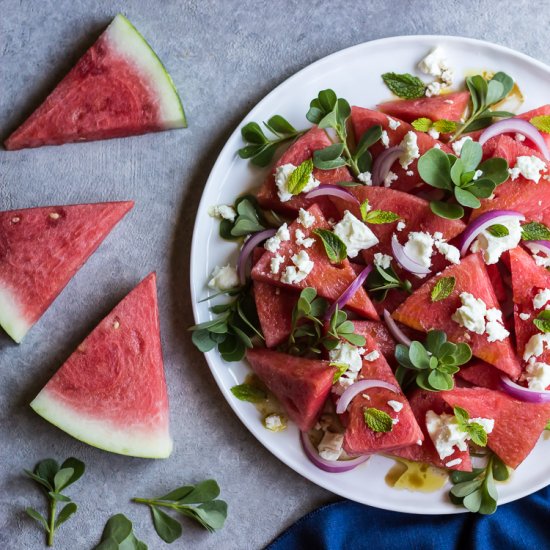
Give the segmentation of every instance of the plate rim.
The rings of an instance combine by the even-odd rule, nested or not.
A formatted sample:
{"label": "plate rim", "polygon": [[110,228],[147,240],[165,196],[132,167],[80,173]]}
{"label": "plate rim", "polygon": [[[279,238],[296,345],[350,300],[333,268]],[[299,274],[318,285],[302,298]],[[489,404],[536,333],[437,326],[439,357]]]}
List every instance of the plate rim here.
{"label": "plate rim", "polygon": [[[429,41],[442,41],[460,44],[479,45],[536,67],[550,75],[550,66],[543,62],[527,54],[502,45],[480,39],[453,35],[410,34],[390,36],[363,42],[338,50],[306,65],[279,83],[252,107],[239,122],[226,140],[215,161],[204,185],[200,200],[197,208],[192,237],[189,268],[190,280],[189,282],[194,322],[199,323],[198,302],[193,277],[198,247],[201,246],[199,235],[199,215],[205,208],[206,192],[221,164],[227,162],[228,151],[233,158],[228,166],[228,170],[239,159],[234,152],[233,142],[239,138],[241,127],[254,118],[254,114],[270,101],[280,88],[289,84],[307,71],[313,70],[325,63],[332,62],[339,57],[343,57],[351,52],[366,47],[386,46],[390,43],[398,43],[410,40]],[[315,481],[293,457],[283,456],[283,452],[276,445],[263,440],[259,435],[259,430],[250,426],[238,407],[237,403],[226,389],[214,363],[214,357],[220,357],[216,349],[203,354],[214,379],[224,398],[243,425],[265,449],[282,462],[284,466],[289,467],[310,482],[334,494],[359,503],[385,510],[410,514],[435,516],[467,513],[466,508],[444,508],[429,512],[405,505],[400,508],[390,505],[385,505],[384,501],[359,501],[346,494],[327,487],[320,481]],[[536,492],[550,484],[550,477],[533,487],[499,499],[499,506],[518,500]]]}

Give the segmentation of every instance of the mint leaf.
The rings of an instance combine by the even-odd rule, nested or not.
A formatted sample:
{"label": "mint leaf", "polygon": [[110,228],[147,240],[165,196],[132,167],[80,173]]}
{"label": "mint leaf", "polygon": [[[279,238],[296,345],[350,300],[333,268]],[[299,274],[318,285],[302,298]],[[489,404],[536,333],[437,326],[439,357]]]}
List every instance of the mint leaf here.
{"label": "mint leaf", "polygon": [[293,195],[297,195],[301,193],[308,183],[313,171],[313,163],[312,159],[307,159],[298,166],[296,168],[290,175],[288,179],[287,186],[288,192]]}
{"label": "mint leaf", "polygon": [[364,408],[363,412],[365,422],[370,429],[375,432],[380,433],[384,433],[391,432],[393,428],[393,424],[392,419],[389,414],[376,408]]}
{"label": "mint leaf", "polygon": [[389,72],[382,75],[383,81],[393,94],[401,98],[412,99],[423,97],[425,93],[426,85],[417,77],[407,73],[401,74]]}
{"label": "mint leaf", "polygon": [[537,116],[530,119],[530,123],[536,127],[539,130],[545,133],[550,133],[550,115],[540,115],[542,116]]}
{"label": "mint leaf", "polygon": [[487,230],[491,235],[498,238],[502,238],[507,236],[509,235],[509,231],[507,227],[501,224],[495,224],[493,225],[488,227]]}
{"label": "mint leaf", "polygon": [[336,368],[337,370],[334,375],[333,380],[333,384],[337,382],[340,378],[349,368],[349,364],[346,363],[332,362],[329,365]]}
{"label": "mint leaf", "polygon": [[254,403],[258,403],[265,400],[267,398],[267,394],[262,390],[249,384],[245,383],[231,387],[231,391],[235,397],[242,401],[245,401]]}
{"label": "mint leaf", "polygon": [[467,425],[466,430],[470,437],[473,443],[484,448],[487,444],[487,437],[488,439],[487,433],[481,424],[475,422]]}
{"label": "mint leaf", "polygon": [[376,224],[382,224],[391,223],[396,221],[400,219],[399,215],[395,213],[390,211],[377,210],[373,210],[363,215],[363,210],[361,213],[363,217],[363,221],[367,223]]}
{"label": "mint leaf", "polygon": [[433,128],[438,132],[443,134],[448,133],[455,132],[458,126],[456,122],[444,119],[440,119],[433,123]]}
{"label": "mint leaf", "polygon": [[453,412],[456,418],[459,425],[462,429],[465,429],[465,426],[469,424],[468,423],[470,417],[468,412],[464,409],[460,407],[457,406],[453,407]]}
{"label": "mint leaf", "polygon": [[451,276],[452,277],[443,277],[438,280],[434,286],[431,292],[431,298],[432,302],[440,301],[450,296],[453,291],[455,287],[456,281],[455,277]]}
{"label": "mint leaf", "polygon": [[422,132],[428,132],[432,126],[432,122],[431,119],[422,117],[415,120],[411,123],[411,124],[415,130]]}
{"label": "mint leaf", "polygon": [[362,219],[365,223],[366,219],[367,214],[368,216],[369,208],[369,202],[367,198],[365,201],[361,203],[360,207],[360,211]]}
{"label": "mint leaf", "polygon": [[335,234],[331,231],[324,229],[316,229],[313,233],[320,237],[324,246],[327,256],[332,263],[340,263],[347,258],[347,248],[343,241]]}
{"label": "mint leaf", "polygon": [[533,320],[533,322],[538,329],[542,332],[546,333],[550,332],[550,310],[545,310],[538,314],[536,319]]}
{"label": "mint leaf", "polygon": [[522,240],[550,240],[550,229],[545,225],[541,223],[537,222],[530,222],[522,225]]}

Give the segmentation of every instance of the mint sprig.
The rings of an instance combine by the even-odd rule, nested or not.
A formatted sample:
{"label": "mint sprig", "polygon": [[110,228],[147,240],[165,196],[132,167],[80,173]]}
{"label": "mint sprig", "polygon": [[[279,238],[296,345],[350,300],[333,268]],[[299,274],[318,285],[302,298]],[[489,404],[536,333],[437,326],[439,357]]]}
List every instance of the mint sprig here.
{"label": "mint sprig", "polygon": [[409,280],[401,280],[391,265],[385,269],[380,266],[375,264],[373,269],[369,274],[365,282],[366,287],[371,298],[378,302],[384,301],[390,289],[398,289],[412,294],[412,286]]}
{"label": "mint sprig", "polygon": [[329,230],[325,229],[316,229],[312,232],[318,236],[321,240],[328,258],[331,263],[342,263],[347,257],[347,248],[345,243],[336,234]]}
{"label": "mint sprig", "polygon": [[537,240],[550,240],[550,228],[543,224],[539,222],[528,222],[522,226],[522,234],[521,238],[526,241]]}
{"label": "mint sprig", "polygon": [[364,419],[366,424],[371,430],[377,433],[384,433],[391,432],[393,428],[393,422],[391,416],[384,411],[373,407],[365,408],[363,409]]}
{"label": "mint sprig", "polygon": [[421,118],[414,120],[411,124],[415,130],[423,132],[427,132],[432,129],[439,133],[445,134],[453,132],[457,130],[458,126],[457,122],[445,119],[441,119],[434,121],[428,118]]}
{"label": "mint sprig", "polygon": [[470,422],[470,417],[468,412],[460,407],[456,406],[452,409],[460,429],[468,434],[473,443],[481,447],[486,447],[488,436],[486,431],[482,425],[476,422]]}
{"label": "mint sprig", "polygon": [[301,193],[308,183],[313,171],[313,163],[312,159],[307,159],[296,167],[290,175],[287,184],[288,192],[293,195],[297,195]]}
{"label": "mint sprig", "polygon": [[436,283],[432,289],[431,294],[431,301],[435,302],[443,300],[450,296],[455,287],[456,283],[456,278],[452,276],[450,277],[441,277]]}

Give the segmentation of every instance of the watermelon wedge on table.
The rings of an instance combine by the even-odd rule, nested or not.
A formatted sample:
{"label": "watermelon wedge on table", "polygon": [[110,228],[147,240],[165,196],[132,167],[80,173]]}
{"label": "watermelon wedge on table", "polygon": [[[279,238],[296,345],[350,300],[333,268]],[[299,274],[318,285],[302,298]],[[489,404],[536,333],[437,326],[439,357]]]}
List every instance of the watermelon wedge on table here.
{"label": "watermelon wedge on table", "polygon": [[[472,467],[470,455],[469,451],[461,451],[456,447],[453,454],[443,460],[440,457],[429,435],[426,424],[426,413],[431,410],[437,414],[441,414],[445,413],[452,414],[452,409],[446,403],[438,392],[433,392],[417,389],[409,397],[409,404],[422,431],[424,440],[420,446],[417,441],[408,446],[391,451],[392,455],[416,462],[428,463],[440,468],[447,468],[452,470],[465,471],[471,471]],[[460,463],[447,467],[446,464],[459,459]]]}
{"label": "watermelon wedge on table", "polygon": [[413,99],[407,100],[400,99],[379,104],[377,107],[382,112],[410,123],[419,118],[427,118],[433,121],[444,119],[454,121],[460,120],[468,104],[470,96],[469,92],[463,91],[426,98]]}
{"label": "watermelon wedge on table", "polygon": [[169,433],[169,411],[162,356],[155,273],[152,273],[121,301],[80,345],[31,403],[31,407],[44,418],[77,439],[104,450],[126,455],[148,458],[167,458],[172,450],[172,440]]}
{"label": "watermelon wedge on table", "polygon": [[[299,290],[308,287],[314,287],[319,295],[334,302],[341,295],[356,277],[355,273],[347,259],[339,264],[331,264],[327,257],[324,247],[320,238],[312,232],[319,228],[330,229],[329,225],[323,216],[319,207],[315,204],[309,208],[308,212],[315,217],[315,222],[308,228],[303,227],[297,220],[289,226],[290,240],[282,242],[277,253],[285,258],[278,273],[272,273],[270,266],[271,260],[276,254],[267,250],[253,268],[251,274],[253,280]],[[314,266],[308,276],[301,281],[290,284],[283,283],[280,279],[286,268],[293,265],[291,258],[303,249],[307,253]],[[378,314],[363,288],[360,288],[348,302],[347,307],[359,314],[371,319],[378,319]],[[295,242],[295,233],[298,228],[303,232],[306,238],[314,237],[315,243],[309,248],[305,249]]]}
{"label": "watermelon wedge on table", "polygon": [[312,429],[331,389],[336,368],[331,366],[328,361],[324,361],[293,356],[269,350],[258,348],[247,350],[247,358],[253,371],[281,403],[290,419],[294,421],[302,432]]}
{"label": "watermelon wedge on table", "polygon": [[35,324],[73,276],[121,219],[133,206],[133,202],[115,202],[109,203],[43,207],[0,212],[0,325],[16,342],[20,342],[31,327]]}
{"label": "watermelon wedge on table", "polygon": [[[287,164],[297,166],[306,160],[312,158],[314,152],[333,144],[325,130],[314,127],[296,140],[285,152],[277,162],[259,190],[257,196],[258,202],[263,208],[289,215],[296,215],[301,207],[307,209],[314,201],[309,201],[304,198],[303,194],[295,196],[288,201],[281,202],[278,195],[278,191],[275,181],[275,172],[278,167]],[[353,177],[346,166],[330,170],[324,170],[314,169],[313,176],[322,184],[334,184],[345,181],[352,181]],[[326,197],[315,198],[315,203],[319,205],[324,214],[329,218],[332,214],[332,205]]]}
{"label": "watermelon wedge on table", "polygon": [[[389,140],[389,146],[398,146],[404,137],[409,131],[413,131],[416,135],[420,156],[438,144],[446,152],[451,152],[448,146],[434,139],[426,133],[415,131],[411,125],[403,121],[399,121],[400,125],[393,131],[389,126],[389,120],[388,116],[380,112],[360,107],[353,106],[352,109],[351,119],[356,141],[359,141],[362,135],[372,126],[379,125],[387,132]],[[425,185],[418,174],[417,167],[417,158],[404,170],[398,160],[393,164],[391,169],[399,178],[391,184],[392,189],[404,191],[410,191],[420,186]],[[370,149],[375,159],[384,149],[382,143],[377,142]],[[411,175],[406,175],[408,171]]]}
{"label": "watermelon wedge on table", "polygon": [[[447,267],[441,274],[433,277],[418,289],[403,303],[395,310],[392,316],[398,321],[415,329],[426,332],[433,329],[445,331],[450,341],[455,342],[465,342],[470,345],[473,355],[493,365],[510,376],[514,380],[518,378],[522,371],[511,344],[509,337],[502,341],[488,342],[486,334],[480,335],[467,330],[450,318],[461,304],[459,296],[462,292],[471,293],[474,297],[482,299],[488,308],[500,308],[480,254],[472,254],[462,259],[460,264]],[[441,277],[455,277],[456,285],[449,297],[436,302],[431,301],[431,292],[435,284]]]}
{"label": "watermelon wedge on table", "polygon": [[11,150],[48,145],[57,145],[69,142],[86,141],[135,135],[187,126],[180,99],[170,76],[150,46],[127,19],[119,14],[95,43],[39,107],[5,142],[6,149]]}
{"label": "watermelon wedge on table", "polygon": [[550,403],[542,404],[535,404],[517,400],[502,392],[483,388],[457,388],[447,392],[441,392],[441,396],[451,407],[458,406],[466,410],[472,418],[489,418],[495,420],[494,430],[488,435],[488,447],[492,450],[511,468],[517,468],[529,454],[537,442],[550,418]]}
{"label": "watermelon wedge on table", "polygon": [[[400,390],[398,394],[384,388],[371,388],[353,398],[347,409],[347,419],[343,447],[348,454],[368,454],[385,451],[415,443],[423,438],[422,432],[417,422],[406,398]],[[373,361],[364,360],[358,379],[364,379],[381,380],[393,384],[399,389],[398,384],[389,365],[381,353],[378,358]],[[392,428],[391,432],[375,432],[365,423],[364,408],[376,408],[385,412],[398,421]],[[370,335],[366,335],[366,343],[365,348],[370,352],[378,349],[375,340]],[[387,403],[392,400],[402,403],[403,407],[398,413]],[[368,395],[369,399],[362,395]]]}

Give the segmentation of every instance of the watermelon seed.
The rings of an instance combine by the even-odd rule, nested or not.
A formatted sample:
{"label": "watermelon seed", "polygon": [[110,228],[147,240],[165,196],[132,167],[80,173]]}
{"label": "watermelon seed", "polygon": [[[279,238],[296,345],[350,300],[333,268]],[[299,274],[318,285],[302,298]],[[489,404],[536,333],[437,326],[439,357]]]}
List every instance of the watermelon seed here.
{"label": "watermelon seed", "polygon": [[57,212],[53,212],[49,214],[49,216],[50,218],[56,220],[60,218],[60,214],[56,213]]}
{"label": "watermelon seed", "polygon": [[119,321],[117,320],[115,320],[113,324],[113,328],[116,330],[119,329],[120,325]]}
{"label": "watermelon seed", "polygon": [[21,220],[21,218],[16,216],[17,217],[13,217],[11,221],[14,224],[16,224],[20,222]]}

